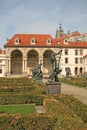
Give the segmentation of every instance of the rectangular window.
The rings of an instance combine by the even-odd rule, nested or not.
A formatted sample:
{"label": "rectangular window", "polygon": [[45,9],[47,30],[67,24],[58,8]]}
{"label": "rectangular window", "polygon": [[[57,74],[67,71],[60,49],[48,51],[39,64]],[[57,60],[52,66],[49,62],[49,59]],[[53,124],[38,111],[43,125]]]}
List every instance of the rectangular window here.
{"label": "rectangular window", "polygon": [[76,48],[75,53],[75,55],[78,55],[78,50]]}
{"label": "rectangular window", "polygon": [[75,63],[78,64],[78,58],[75,58]]}
{"label": "rectangular window", "polygon": [[0,69],[0,74],[2,74],[2,69]]}
{"label": "rectangular window", "polygon": [[68,49],[65,49],[65,55],[68,55]]}
{"label": "rectangular window", "polygon": [[2,60],[0,60],[0,63],[2,63]]}
{"label": "rectangular window", "polygon": [[80,49],[80,55],[83,55],[83,51],[84,50]]}
{"label": "rectangular window", "polygon": [[67,65],[68,61],[68,58],[65,58],[65,62]]}

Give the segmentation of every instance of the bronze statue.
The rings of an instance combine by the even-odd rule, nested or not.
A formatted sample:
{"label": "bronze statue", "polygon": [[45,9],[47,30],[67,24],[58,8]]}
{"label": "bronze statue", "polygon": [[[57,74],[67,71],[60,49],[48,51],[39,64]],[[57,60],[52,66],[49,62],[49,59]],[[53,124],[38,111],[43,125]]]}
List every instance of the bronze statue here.
{"label": "bronze statue", "polygon": [[42,70],[41,72],[41,67],[42,63],[40,63],[39,65],[38,63],[38,68],[37,69],[33,69],[32,72],[32,78],[37,79],[42,79],[43,77]]}
{"label": "bronze statue", "polygon": [[72,74],[69,66],[68,68],[67,66],[66,71],[66,78],[71,78],[72,76]]}
{"label": "bronze statue", "polygon": [[[62,52],[62,51],[61,49],[58,53],[54,53],[54,52],[51,54],[50,61],[52,65],[52,71],[49,77],[48,82],[59,82],[58,75],[58,74],[63,70],[59,68],[60,60]],[[56,55],[59,55],[58,63],[57,65]]]}

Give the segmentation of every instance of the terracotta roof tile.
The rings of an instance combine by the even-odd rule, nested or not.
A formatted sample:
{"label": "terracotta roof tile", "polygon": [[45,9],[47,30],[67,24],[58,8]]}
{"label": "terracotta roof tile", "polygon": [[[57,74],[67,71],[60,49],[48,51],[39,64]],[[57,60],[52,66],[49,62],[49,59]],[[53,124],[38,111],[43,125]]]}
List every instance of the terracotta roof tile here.
{"label": "terracotta roof tile", "polygon": [[62,47],[73,48],[87,48],[87,42],[75,42],[77,41],[72,42],[64,43],[64,41],[61,41],[59,45],[57,46],[64,48]]}
{"label": "terracotta roof tile", "polygon": [[[5,45],[4,47],[17,46],[25,46],[27,47],[32,46],[56,46],[57,44],[56,45],[56,40],[53,38],[48,34],[15,34]],[[20,42],[19,44],[14,44],[14,40],[17,38],[19,38]],[[52,43],[53,44],[48,44],[50,45],[46,44],[46,40],[50,38]],[[31,39],[34,38],[35,39],[35,43],[37,44],[31,44]]]}
{"label": "terracotta roof tile", "polygon": [[[78,42],[74,41],[72,42],[68,42],[66,45],[64,42],[64,38],[62,38],[56,39],[51,36],[52,35],[46,34],[16,34],[3,46],[6,47],[17,47],[15,46],[19,47],[17,46],[22,47],[33,47],[31,46],[36,47],[59,47],[64,48],[62,47],[75,48],[82,48],[80,47],[84,48],[87,48],[87,42]],[[19,44],[15,44],[14,41],[16,38],[19,38],[19,42],[20,40]],[[51,42],[51,44],[47,44],[46,41],[46,40],[50,38]],[[31,44],[31,39],[34,38],[35,40],[35,44]],[[77,31],[76,33],[78,33]]]}
{"label": "terracotta roof tile", "polygon": [[81,34],[77,31],[73,32],[70,34],[70,37],[81,36]]}

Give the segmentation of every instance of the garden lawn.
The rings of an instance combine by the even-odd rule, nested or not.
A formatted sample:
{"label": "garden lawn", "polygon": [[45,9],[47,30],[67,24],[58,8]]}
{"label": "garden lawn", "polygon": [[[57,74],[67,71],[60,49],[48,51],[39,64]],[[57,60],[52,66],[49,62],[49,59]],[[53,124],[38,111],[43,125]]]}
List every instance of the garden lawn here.
{"label": "garden lawn", "polygon": [[24,114],[35,113],[36,112],[35,107],[35,105],[23,105],[19,104],[21,105],[0,105],[0,113],[13,114]]}

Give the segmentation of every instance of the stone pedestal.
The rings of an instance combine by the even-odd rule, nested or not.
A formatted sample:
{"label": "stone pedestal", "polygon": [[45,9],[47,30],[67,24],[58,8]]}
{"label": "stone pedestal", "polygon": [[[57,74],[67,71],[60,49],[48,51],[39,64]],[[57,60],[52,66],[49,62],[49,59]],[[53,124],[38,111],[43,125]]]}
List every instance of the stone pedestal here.
{"label": "stone pedestal", "polygon": [[46,94],[61,94],[61,83],[59,82],[52,82],[54,83],[47,82],[46,85]]}

